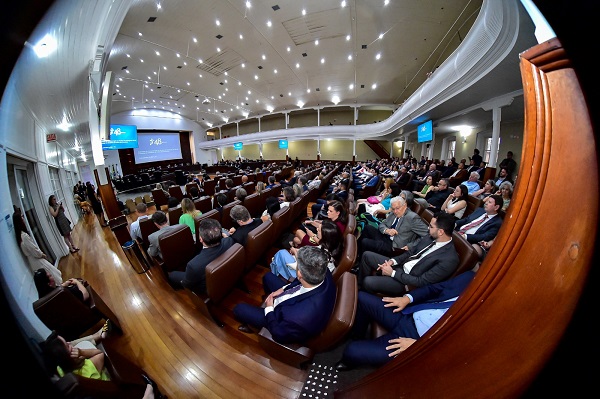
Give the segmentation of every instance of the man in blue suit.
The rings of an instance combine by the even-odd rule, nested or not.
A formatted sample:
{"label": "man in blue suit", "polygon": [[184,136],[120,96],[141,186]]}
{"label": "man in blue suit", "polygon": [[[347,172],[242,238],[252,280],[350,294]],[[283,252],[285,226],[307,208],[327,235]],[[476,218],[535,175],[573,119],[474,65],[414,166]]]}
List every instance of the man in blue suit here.
{"label": "man in blue suit", "polygon": [[323,249],[311,246],[306,246],[299,249],[297,253],[297,277],[292,283],[287,284],[281,279],[270,272],[263,277],[264,290],[268,295],[265,301],[265,308],[244,303],[237,304],[233,311],[236,319],[242,322],[239,330],[247,333],[254,332],[249,326],[259,329],[263,327],[267,328],[275,341],[283,344],[290,343],[302,344],[318,334],[325,328],[333,311],[336,298],[336,286],[327,267],[328,258]]}
{"label": "man in blue suit", "polygon": [[483,208],[478,208],[467,217],[456,221],[455,230],[471,243],[476,244],[483,241],[489,241],[495,238],[502,224],[502,219],[498,214],[498,210],[503,206],[503,201],[500,195],[495,194],[487,197],[484,202]]}
{"label": "man in blue suit", "polygon": [[[464,291],[475,275],[474,271],[467,271],[455,277],[445,281],[417,288],[400,297],[380,297],[360,290],[358,297],[358,309],[352,334],[361,340],[351,341],[344,350],[342,358],[335,366],[338,371],[349,370],[360,365],[366,365],[378,367],[386,363],[405,350],[428,331],[430,327],[437,322]],[[368,325],[371,320],[375,321],[389,332],[373,340],[364,340]]]}

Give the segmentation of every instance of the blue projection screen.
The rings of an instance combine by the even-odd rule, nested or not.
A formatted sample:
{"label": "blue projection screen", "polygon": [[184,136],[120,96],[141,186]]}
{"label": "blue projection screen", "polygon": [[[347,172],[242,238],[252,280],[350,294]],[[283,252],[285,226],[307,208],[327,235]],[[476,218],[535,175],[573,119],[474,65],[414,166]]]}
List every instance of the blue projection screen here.
{"label": "blue projection screen", "polygon": [[238,143],[234,143],[233,148],[234,146],[234,150],[242,150],[243,148],[243,143],[241,142],[236,142]]}
{"label": "blue projection screen", "polygon": [[279,148],[282,149],[288,149],[288,140],[282,139],[280,139],[279,142]]}
{"label": "blue projection screen", "polygon": [[429,141],[433,140],[432,121],[430,120],[418,126],[418,143]]}
{"label": "blue projection screen", "polygon": [[102,140],[102,151],[125,149],[135,148],[138,147],[138,134],[136,125],[118,125],[114,124],[110,125],[109,136],[109,140]]}
{"label": "blue projection screen", "polygon": [[182,154],[180,142],[180,133],[175,133],[157,132],[155,133],[140,133],[138,136],[138,148],[134,149],[135,164],[172,160],[182,160]]}

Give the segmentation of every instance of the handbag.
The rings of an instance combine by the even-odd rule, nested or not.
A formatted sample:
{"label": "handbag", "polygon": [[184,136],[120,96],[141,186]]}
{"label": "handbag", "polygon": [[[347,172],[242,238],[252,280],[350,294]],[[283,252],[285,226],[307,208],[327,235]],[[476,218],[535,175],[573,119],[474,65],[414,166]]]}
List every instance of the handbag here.
{"label": "handbag", "polygon": [[367,198],[367,201],[371,204],[376,204],[380,203],[380,198],[377,196],[371,196]]}

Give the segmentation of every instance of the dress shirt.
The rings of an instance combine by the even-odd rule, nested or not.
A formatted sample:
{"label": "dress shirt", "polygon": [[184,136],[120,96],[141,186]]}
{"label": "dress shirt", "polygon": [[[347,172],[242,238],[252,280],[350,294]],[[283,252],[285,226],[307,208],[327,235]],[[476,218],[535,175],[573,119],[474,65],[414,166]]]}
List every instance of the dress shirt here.
{"label": "dress shirt", "polygon": [[473,220],[471,223],[476,223],[482,220],[486,217],[488,219],[479,224],[468,229],[463,231],[463,228],[466,226],[461,227],[460,232],[461,233],[466,235],[469,234],[473,234],[482,226],[494,217],[497,215],[488,215],[487,213],[483,213],[479,218]]}
{"label": "dress shirt", "polygon": [[[415,311],[412,315],[415,323],[415,326],[419,335],[419,336],[423,336],[444,314],[448,311],[448,308],[454,304],[458,297],[455,297],[443,302],[441,302],[426,304],[432,306],[432,308],[420,310]],[[433,308],[437,305],[441,305],[440,308]]]}
{"label": "dress shirt", "polygon": [[[314,289],[320,286],[324,282],[322,282],[314,287],[308,288],[305,287],[300,284],[301,288],[295,291],[290,294],[283,294],[274,299],[273,306],[266,306],[264,310],[265,316],[269,313],[273,311],[276,306],[288,299],[301,295]],[[284,292],[287,287],[287,285],[284,288]]]}
{"label": "dress shirt", "polygon": [[[452,240],[444,242],[438,242],[436,241],[434,246],[427,247],[419,253],[414,255],[420,255],[415,259],[409,260],[404,263],[402,267],[405,273],[409,274],[412,269],[423,257],[452,242]],[[397,270],[393,270],[391,276],[393,279]],[[392,259],[393,265],[397,265],[396,259]]]}

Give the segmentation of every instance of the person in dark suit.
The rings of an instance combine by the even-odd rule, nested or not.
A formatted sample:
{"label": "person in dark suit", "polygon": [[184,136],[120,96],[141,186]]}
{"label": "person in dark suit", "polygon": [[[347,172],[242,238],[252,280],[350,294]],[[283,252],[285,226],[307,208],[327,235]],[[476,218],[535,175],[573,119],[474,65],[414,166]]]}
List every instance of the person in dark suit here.
{"label": "person in dark suit", "polygon": [[435,213],[440,211],[443,204],[449,195],[452,191],[449,187],[449,179],[445,178],[442,178],[433,189],[428,192],[425,199],[421,198],[415,198],[415,201],[419,203],[426,209],[430,210]]}
{"label": "person in dark suit", "polygon": [[503,200],[500,195],[494,194],[487,197],[484,202],[483,208],[478,208],[471,213],[467,218],[459,219],[456,223],[455,230],[471,243],[476,244],[483,241],[489,241],[495,238],[502,224],[502,218],[497,214],[503,204]]}
{"label": "person in dark suit", "polygon": [[446,167],[444,171],[442,172],[441,177],[442,178],[448,178],[457,170],[457,166],[456,165],[452,160],[448,160],[447,166]]}
{"label": "person in dark suit", "polygon": [[475,147],[472,157],[469,157],[472,162],[473,160],[473,164],[477,166],[478,166],[483,162],[483,158],[480,154],[480,150],[476,148]]}
{"label": "person in dark suit", "polygon": [[230,236],[234,242],[239,243],[243,246],[246,244],[248,234],[255,228],[261,225],[263,221],[259,218],[253,219],[250,214],[250,213],[246,207],[242,205],[235,205],[230,212],[230,216],[233,221],[237,223],[238,227],[232,227],[229,231]]}
{"label": "person in dark suit", "polygon": [[172,287],[176,289],[186,287],[197,293],[201,294],[206,293],[206,278],[205,271],[208,264],[232,246],[234,242],[230,237],[223,238],[222,233],[222,227],[219,222],[212,218],[208,218],[201,221],[198,227],[199,240],[203,247],[199,254],[194,257],[187,263],[185,271],[172,271],[168,273],[168,280]]}
{"label": "person in dark suit", "polygon": [[399,171],[398,175],[395,181],[399,186],[402,189],[407,187],[409,182],[411,181],[411,175],[408,171],[408,169],[404,166],[402,166]]}
{"label": "person in dark suit", "polygon": [[306,246],[299,249],[296,256],[297,264],[297,278],[288,284],[270,272],[263,277],[263,281],[265,292],[268,296],[263,307],[242,303],[236,305],[233,310],[235,318],[241,322],[239,330],[248,333],[253,331],[249,326],[259,329],[263,327],[267,328],[275,341],[283,344],[292,343],[302,344],[318,334],[325,328],[332,314],[336,298],[336,287],[328,267],[328,257],[323,249],[311,246]]}
{"label": "person in dark suit", "polygon": [[454,188],[460,184],[464,181],[468,179],[469,175],[469,173],[466,168],[465,163],[461,162],[458,165],[457,169],[449,178],[449,186]]}
{"label": "person in dark suit", "polygon": [[[386,295],[403,295],[406,291],[406,285],[419,287],[448,279],[456,270],[459,263],[459,256],[452,242],[452,232],[454,228],[454,216],[441,211],[432,218],[429,227],[429,236],[423,238],[411,249],[396,257],[392,258],[373,252],[368,251],[363,254],[359,267],[359,284],[363,290],[372,293],[382,293]],[[381,275],[372,275],[374,271],[381,272]]]}
{"label": "person in dark suit", "polygon": [[[345,348],[341,359],[334,367],[339,371],[345,371],[361,365],[366,365],[378,367],[383,365],[405,350],[428,331],[444,314],[463,292],[475,276],[475,272],[468,271],[448,280],[428,285],[412,290],[403,296],[392,298],[388,297],[382,298],[375,295],[363,292],[358,292],[358,309],[353,329],[351,334],[359,339],[350,342]],[[388,332],[380,337],[370,340],[364,340],[368,325],[372,319],[385,328]]]}

